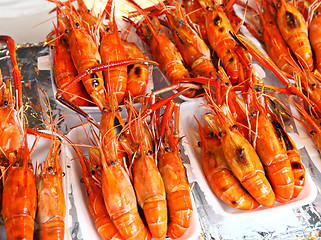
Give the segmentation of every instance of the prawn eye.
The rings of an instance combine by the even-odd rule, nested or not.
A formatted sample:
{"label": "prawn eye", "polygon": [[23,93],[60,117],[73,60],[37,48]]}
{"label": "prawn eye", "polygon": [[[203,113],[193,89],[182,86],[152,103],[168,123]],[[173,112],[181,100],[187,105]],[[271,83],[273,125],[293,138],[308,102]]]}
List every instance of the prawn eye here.
{"label": "prawn eye", "polygon": [[52,168],[54,167],[50,166],[48,167],[48,171],[52,171],[54,169]]}
{"label": "prawn eye", "polygon": [[96,79],[95,78],[92,82],[93,87],[97,87],[99,85],[99,81]]}
{"label": "prawn eye", "polygon": [[169,152],[169,148],[167,147],[165,147],[165,151],[168,152]]}
{"label": "prawn eye", "polygon": [[75,24],[78,29],[80,25],[77,21]]}
{"label": "prawn eye", "polygon": [[183,20],[179,20],[179,23],[182,24],[183,24]]}
{"label": "prawn eye", "polygon": [[3,103],[6,107],[8,105],[8,101],[4,101]]}
{"label": "prawn eye", "polygon": [[95,174],[95,170],[91,170],[91,174],[94,175]]}
{"label": "prawn eye", "polygon": [[236,131],[237,129],[238,128],[236,124],[235,124],[232,126]]}

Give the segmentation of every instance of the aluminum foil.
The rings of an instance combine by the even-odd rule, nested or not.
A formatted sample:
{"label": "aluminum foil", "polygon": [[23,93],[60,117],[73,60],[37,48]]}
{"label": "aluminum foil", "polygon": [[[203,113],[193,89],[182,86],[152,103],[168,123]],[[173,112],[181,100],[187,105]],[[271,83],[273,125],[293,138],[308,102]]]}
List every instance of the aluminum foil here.
{"label": "aluminum foil", "polygon": [[[247,220],[238,222],[234,225],[228,225],[232,223],[223,219],[214,212],[205,199],[204,195],[196,182],[192,190],[192,194],[195,200],[201,224],[202,232],[200,239],[295,239],[317,239],[321,238],[321,197],[320,193],[321,175],[319,171],[309,159],[304,148],[301,151],[301,155],[305,157],[304,164],[312,177],[318,188],[318,193],[317,197],[313,203],[291,210],[293,213],[293,222],[299,220],[299,224],[292,225],[290,221],[286,228],[280,231],[272,224],[268,226],[262,226],[259,221],[255,221]],[[48,125],[43,122],[51,114],[56,121],[62,133],[67,134],[74,127],[81,124],[80,117],[75,115],[73,112],[57,103],[53,92],[50,71],[40,71],[37,67],[37,58],[49,54],[49,48],[41,43],[32,45],[23,45],[17,46],[17,59],[22,75],[22,86],[26,120],[29,127],[37,129],[49,129]],[[11,72],[12,68],[10,60],[6,46],[0,45],[0,66],[4,80],[12,80]],[[72,220],[72,225],[67,228],[71,239],[82,239],[75,211],[71,207],[71,212],[68,213]],[[182,157],[187,168],[189,165],[189,159],[185,156]],[[99,122],[99,113],[93,112],[92,115]],[[71,193],[68,197],[72,206],[73,201],[72,188]]]}

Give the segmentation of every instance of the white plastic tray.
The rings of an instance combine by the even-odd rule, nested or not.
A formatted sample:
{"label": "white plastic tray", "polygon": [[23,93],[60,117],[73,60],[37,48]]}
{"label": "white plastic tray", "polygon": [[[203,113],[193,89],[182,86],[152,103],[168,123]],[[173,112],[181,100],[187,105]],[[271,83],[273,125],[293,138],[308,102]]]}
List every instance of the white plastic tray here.
{"label": "white plastic tray", "polygon": [[[81,167],[76,154],[72,147],[67,147],[65,155],[65,164],[71,166],[68,169],[70,176],[73,196],[76,209],[79,226],[81,233],[82,239],[101,239],[96,230],[93,222],[91,219],[87,206],[86,193],[84,185],[80,180],[82,178],[82,174]],[[192,196],[193,212],[191,224],[189,228],[181,238],[179,238],[180,240],[185,239],[195,240],[200,236],[201,230],[196,207]],[[89,124],[85,124],[72,130],[67,136],[75,144],[89,144],[86,135],[87,132],[91,137],[91,133],[89,133]],[[88,153],[87,147],[82,147],[84,154]]]}
{"label": "white plastic tray", "polygon": [[200,105],[205,103],[204,99],[196,99],[192,102],[185,102],[181,104],[180,121],[180,132],[182,136],[185,136],[182,141],[185,153],[189,157],[191,164],[191,168],[195,178],[205,195],[206,200],[212,207],[215,213],[223,215],[227,215],[233,217],[240,217],[260,215],[267,213],[277,213],[279,210],[295,208],[312,202],[316,197],[317,193],[317,189],[311,177],[307,171],[306,173],[306,179],[304,188],[297,198],[294,199],[285,203],[276,203],[273,207],[269,208],[263,207],[261,206],[253,210],[238,210],[231,207],[218,198],[212,190],[207,180],[202,168],[201,159],[201,148],[197,146],[200,140],[198,132],[198,125],[194,117],[194,116],[199,120],[201,120],[205,113],[209,111]]}

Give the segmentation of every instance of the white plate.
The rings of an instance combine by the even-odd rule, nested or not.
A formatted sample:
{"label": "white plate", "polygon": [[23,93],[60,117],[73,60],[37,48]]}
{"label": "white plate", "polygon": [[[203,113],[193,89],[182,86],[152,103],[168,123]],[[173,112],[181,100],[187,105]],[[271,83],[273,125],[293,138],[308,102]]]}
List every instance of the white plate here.
{"label": "white plate", "polygon": [[[82,174],[81,167],[76,154],[72,147],[66,148],[65,160],[65,164],[71,166],[68,169],[71,180],[72,190],[74,201],[76,208],[77,216],[81,233],[82,239],[101,239],[97,232],[94,225],[93,221],[92,221],[87,207],[86,192],[84,185],[80,181]],[[191,224],[189,228],[179,240],[186,239],[194,240],[198,238],[201,232],[200,224],[198,218],[197,209],[194,202],[192,195],[193,212]],[[89,128],[89,124],[85,124],[84,128],[81,126],[72,130],[67,136],[74,144],[88,144],[86,132],[90,137]],[[88,153],[87,147],[83,147],[84,154]]]}
{"label": "white plate", "polygon": [[185,136],[182,141],[185,153],[189,157],[191,164],[191,168],[195,178],[205,195],[206,200],[212,207],[215,213],[235,217],[240,216],[242,217],[247,216],[251,217],[256,215],[274,212],[276,213],[280,210],[285,209],[289,209],[301,206],[312,202],[316,197],[317,193],[317,189],[308,172],[306,170],[306,178],[305,185],[298,197],[285,203],[280,203],[276,202],[274,206],[270,208],[263,207],[261,206],[253,210],[238,210],[231,207],[218,198],[212,190],[203,171],[201,161],[201,149],[198,145],[199,140],[198,125],[194,117],[195,116],[199,121],[208,111],[200,105],[205,103],[204,99],[196,99],[192,102],[185,102],[181,104],[180,121],[180,132],[182,136]]}
{"label": "white plate", "polygon": [[[37,161],[39,165],[39,163],[43,163],[45,160],[49,151],[51,145],[51,141],[47,139],[41,138],[40,138],[38,143],[34,151],[31,156],[33,165],[35,170]],[[67,175],[66,174],[63,178],[63,187],[65,195],[65,199],[66,209],[69,209],[70,203],[68,199],[69,186],[68,185]],[[70,225],[69,225],[71,222],[68,216],[68,211],[66,211],[65,226],[65,239],[71,239],[71,235],[69,229]],[[63,159],[65,159],[64,155],[65,153],[64,149],[65,147],[63,144],[61,147],[60,162],[63,172],[67,173],[66,172],[65,164],[63,164]],[[5,240],[7,239],[5,232],[5,229],[4,224],[0,224],[0,239]],[[28,145],[29,148],[31,148],[35,138],[33,135],[27,135]],[[47,131],[46,131],[44,132],[51,133]]]}

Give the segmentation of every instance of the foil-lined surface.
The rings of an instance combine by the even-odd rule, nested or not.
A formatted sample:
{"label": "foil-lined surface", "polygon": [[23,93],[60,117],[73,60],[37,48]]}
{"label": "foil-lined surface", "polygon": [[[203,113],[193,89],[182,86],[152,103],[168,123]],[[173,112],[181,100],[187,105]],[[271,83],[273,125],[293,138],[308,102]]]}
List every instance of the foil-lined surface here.
{"label": "foil-lined surface", "polygon": [[[200,222],[201,223],[202,233],[199,239],[288,239],[317,239],[321,238],[321,196],[320,191],[321,175],[303,148],[300,152],[303,157],[306,169],[310,174],[317,186],[318,192],[316,199],[313,203],[297,208],[291,210],[291,217],[289,222],[285,223],[286,227],[282,229],[273,224],[273,218],[271,224],[264,226],[261,225],[258,219],[251,220],[251,219],[231,221],[215,213],[206,201],[203,193],[196,181],[191,191],[195,200]],[[60,119],[57,123],[61,133],[66,134],[74,127],[80,125],[82,121],[86,121],[70,110],[64,107],[56,101],[52,88],[50,71],[37,70],[37,58],[49,54],[49,47],[40,43],[17,46],[17,61],[21,70],[22,78],[22,85],[23,97],[26,121],[26,126],[37,129],[49,129],[44,120],[51,114],[54,120]],[[72,186],[68,197],[72,207],[68,213],[70,216],[72,224],[68,226],[69,237],[72,239],[82,239],[77,216],[74,208],[73,201]],[[12,79],[11,71],[12,67],[6,46],[0,44],[0,67],[4,80]],[[99,112],[94,111],[90,113],[98,122],[100,118]],[[183,155],[182,157],[186,166],[190,166],[188,157]],[[282,212],[279,216],[274,216],[275,218],[282,217]],[[188,176],[195,180],[195,176]],[[45,101],[49,99],[49,104]]]}

